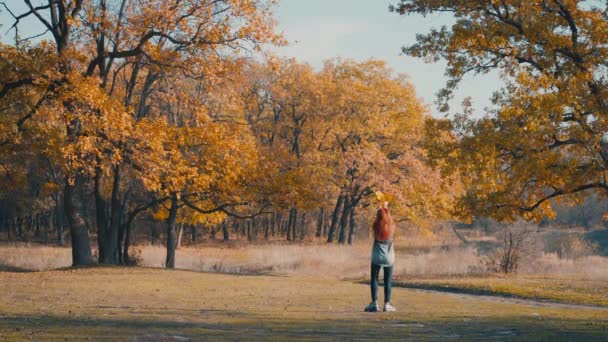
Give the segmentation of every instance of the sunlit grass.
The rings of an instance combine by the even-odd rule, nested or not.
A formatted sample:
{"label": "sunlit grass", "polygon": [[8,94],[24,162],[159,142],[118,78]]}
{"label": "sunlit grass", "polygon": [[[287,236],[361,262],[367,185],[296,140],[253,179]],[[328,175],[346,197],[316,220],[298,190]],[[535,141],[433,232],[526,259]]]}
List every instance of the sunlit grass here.
{"label": "sunlit grass", "polygon": [[288,339],[329,340],[378,339],[443,340],[447,339],[484,340],[492,339],[547,340],[580,338],[590,340],[603,338],[608,327],[608,314],[607,310],[528,305],[396,288],[393,294],[393,303],[399,310],[394,313],[365,313],[361,310],[369,300],[368,286],[321,275],[261,276],[228,275],[186,271],[143,268],[95,268],[26,273],[0,273],[3,289],[0,298],[0,340],[60,340],[66,339],[143,340],[284,340]]}

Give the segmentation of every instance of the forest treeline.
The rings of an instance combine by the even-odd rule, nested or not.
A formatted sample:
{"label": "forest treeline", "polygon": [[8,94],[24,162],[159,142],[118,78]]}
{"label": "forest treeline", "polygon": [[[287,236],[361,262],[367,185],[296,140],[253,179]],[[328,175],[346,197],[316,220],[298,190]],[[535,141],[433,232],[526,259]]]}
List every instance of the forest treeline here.
{"label": "forest treeline", "polygon": [[[451,114],[445,118],[431,118],[404,76],[396,74],[382,61],[328,60],[321,68],[261,53],[266,46],[286,43],[275,31],[271,0],[130,1],[126,0],[51,0],[34,4],[26,0],[21,7],[1,3],[14,20],[8,26],[15,43],[0,45],[0,173],[0,226],[12,237],[26,238],[26,231],[45,236],[70,237],[74,266],[94,263],[90,236],[95,237],[98,263],[128,263],[128,249],[133,231],[157,222],[165,226],[166,267],[174,266],[179,227],[256,237],[269,235],[294,241],[313,234],[330,242],[349,243],[357,234],[357,225],[368,225],[381,193],[389,195],[395,220],[424,228],[437,220],[488,217],[499,221],[534,220],[539,223],[559,219],[555,208],[581,205],[587,198],[601,208],[608,189],[608,79],[607,71],[608,7],[584,0],[484,1],[395,0],[389,9],[396,15],[450,15],[450,24],[416,36],[416,42],[403,48],[403,53],[430,61],[445,60],[447,82],[436,98],[439,110]],[[456,113],[449,105],[464,78],[490,72],[499,73],[503,84],[492,96],[492,106],[477,116],[469,98]],[[41,29],[30,37],[22,36],[24,24],[35,22]]]}
{"label": "forest treeline", "polygon": [[[373,201],[378,191],[391,194],[394,214],[402,220],[421,221],[446,215],[451,193],[442,191],[441,176],[427,166],[421,142],[426,111],[405,77],[396,74],[381,61],[328,60],[320,71],[291,59],[251,53],[266,44],[283,44],[282,37],[274,33],[270,2],[255,0],[232,0],[187,2],[139,1],[50,2],[38,7],[28,6],[24,13],[14,13],[15,44],[0,45],[1,87],[0,154],[2,169],[0,193],[0,226],[10,239],[26,240],[31,235],[62,244],[68,235],[73,250],[73,265],[128,263],[134,229],[143,229],[152,219],[165,225],[166,267],[174,267],[179,228],[220,231],[226,240],[232,230],[253,239],[262,236],[297,240],[313,235],[331,242],[352,243],[357,229],[357,216],[373,218]],[[20,21],[27,17],[37,20],[49,39],[33,40],[19,36]],[[92,246],[97,252],[97,260],[93,259]]]}

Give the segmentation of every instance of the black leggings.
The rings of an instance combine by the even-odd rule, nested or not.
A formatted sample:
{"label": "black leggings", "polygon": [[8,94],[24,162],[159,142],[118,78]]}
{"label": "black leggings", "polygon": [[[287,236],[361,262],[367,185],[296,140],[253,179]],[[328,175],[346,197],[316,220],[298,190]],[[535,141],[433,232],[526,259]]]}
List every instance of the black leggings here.
{"label": "black leggings", "polygon": [[[376,302],[378,298],[378,281],[380,270],[383,267],[372,263],[371,266],[371,284],[370,282],[372,301]],[[392,280],[391,282],[393,268],[392,266],[384,267],[384,293],[385,303],[389,303],[391,298]]]}

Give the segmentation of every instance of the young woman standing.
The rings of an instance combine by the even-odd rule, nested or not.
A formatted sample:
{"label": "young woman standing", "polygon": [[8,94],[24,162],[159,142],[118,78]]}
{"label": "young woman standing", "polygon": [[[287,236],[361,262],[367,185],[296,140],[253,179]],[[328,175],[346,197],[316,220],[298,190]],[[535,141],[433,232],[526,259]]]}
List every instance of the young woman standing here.
{"label": "young woman standing", "polygon": [[395,229],[395,225],[388,209],[388,202],[384,202],[384,206],[379,209],[373,226],[374,238],[371,256],[371,282],[370,282],[372,302],[363,310],[366,312],[374,312],[379,311],[378,304],[378,281],[380,270],[382,267],[384,271],[384,302],[383,311],[396,311],[395,307],[390,304],[392,286],[391,282],[394,260],[395,258],[393,244],[393,240]]}

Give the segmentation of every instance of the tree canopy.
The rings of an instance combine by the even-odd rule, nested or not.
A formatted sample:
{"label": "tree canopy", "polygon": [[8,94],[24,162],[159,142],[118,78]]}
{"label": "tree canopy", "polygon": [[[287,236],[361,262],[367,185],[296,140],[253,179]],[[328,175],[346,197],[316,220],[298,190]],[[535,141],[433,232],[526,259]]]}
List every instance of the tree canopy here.
{"label": "tree canopy", "polygon": [[[317,237],[334,209],[328,241],[353,242],[358,211],[373,219],[373,196],[378,190],[393,195],[395,217],[420,224],[447,214],[453,193],[447,192],[439,173],[429,169],[422,138],[426,109],[419,101],[411,84],[381,61],[329,60],[318,70],[296,60],[258,54],[264,44],[284,44],[283,38],[274,32],[273,1],[254,0],[164,1],[154,0],[138,1],[118,0],[76,1],[54,0],[35,5],[25,0],[26,12],[17,14],[8,3],[2,6],[14,17],[15,45],[0,44],[0,112],[0,156],[2,164],[0,203],[3,218],[20,220],[25,216],[54,214],[57,227],[64,218],[70,233],[74,265],[91,264],[96,250],[98,262],[110,264],[127,263],[132,226],[142,215],[165,223],[167,248],[166,267],[174,267],[178,225],[226,226],[228,219],[282,221],[281,215],[288,212],[287,239],[303,238],[303,227],[313,212],[318,219]],[[36,19],[49,39],[34,40],[17,35],[25,18]],[[90,235],[98,242],[95,249],[91,245]]]}
{"label": "tree canopy", "polygon": [[465,1],[403,0],[394,3],[391,9],[401,15],[433,15],[447,13],[453,17],[454,23],[417,36],[417,42],[403,49],[407,54],[433,61],[446,60],[449,80],[439,96],[441,110],[449,111],[447,103],[465,75],[476,75],[495,70],[500,73],[504,86],[492,96],[493,106],[482,119],[472,117],[470,103],[465,103],[464,112],[456,115],[450,120],[427,120],[427,145],[444,175],[460,173],[466,192],[460,198],[457,210],[461,217],[490,216],[503,220],[513,220],[517,217],[540,220],[554,215],[551,201],[579,201],[591,192],[605,198],[607,188],[606,171],[608,164],[606,68],[608,53],[606,46],[608,23],[606,6],[596,1],[567,0],[499,1],[472,0]]}

